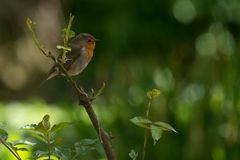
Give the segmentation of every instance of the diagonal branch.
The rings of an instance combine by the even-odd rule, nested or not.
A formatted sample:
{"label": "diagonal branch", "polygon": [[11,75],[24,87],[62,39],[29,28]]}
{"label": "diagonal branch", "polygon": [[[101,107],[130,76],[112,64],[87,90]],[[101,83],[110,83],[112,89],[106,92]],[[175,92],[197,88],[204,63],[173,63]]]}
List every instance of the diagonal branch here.
{"label": "diagonal branch", "polygon": [[[38,48],[45,56],[50,58],[58,65],[60,69],[63,73],[70,84],[77,94],[78,95],[79,105],[82,105],[86,111],[94,127],[102,145],[108,160],[116,160],[111,143],[111,138],[108,133],[104,130],[100,124],[94,111],[92,106],[92,102],[102,91],[105,85],[104,83],[102,87],[95,96],[90,95],[84,91],[84,89],[77,84],[67,72],[62,63],[56,58],[53,55],[50,51],[46,52],[40,44],[34,31],[33,27],[34,23],[28,18],[26,22],[28,27],[32,34],[33,39],[35,43],[35,44]],[[71,23],[73,19],[70,19],[69,23]],[[70,27],[67,28],[70,29]],[[67,25],[70,26],[72,25]],[[63,42],[66,43],[68,42]]]}

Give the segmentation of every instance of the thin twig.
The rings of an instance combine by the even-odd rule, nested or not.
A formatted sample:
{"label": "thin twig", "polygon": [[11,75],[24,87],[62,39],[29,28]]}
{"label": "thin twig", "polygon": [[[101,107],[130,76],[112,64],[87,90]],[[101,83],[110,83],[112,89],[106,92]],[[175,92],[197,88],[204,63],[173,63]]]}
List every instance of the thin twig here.
{"label": "thin twig", "polygon": [[[147,128],[146,128],[144,132],[144,142],[143,147],[142,160],[144,160],[146,155],[147,144],[149,132]],[[148,120],[150,108],[151,107],[152,99],[150,99],[148,103],[145,115]]]}
{"label": "thin twig", "polygon": [[[114,154],[113,149],[110,142],[111,140],[110,136],[104,130],[101,126],[94,111],[92,107],[92,100],[93,100],[101,93],[105,86],[105,84],[103,84],[102,88],[98,91],[97,95],[96,95],[93,97],[86,93],[82,87],[78,86],[76,82],[70,77],[63,65],[59,60],[55,58],[51,52],[46,52],[41,46],[32,27],[33,23],[34,24],[28,17],[27,21],[27,25],[32,34],[32,36],[36,45],[41,52],[46,56],[50,58],[58,65],[60,69],[63,73],[70,84],[76,92],[78,96],[79,102],[79,104],[83,106],[85,109],[96,131],[104,150],[107,158],[109,160],[116,160],[116,158]],[[69,24],[71,21],[70,19]]]}
{"label": "thin twig", "polygon": [[17,152],[15,151],[4,142],[6,141],[3,141],[0,137],[0,141],[13,155],[17,158],[15,159],[21,160],[21,159]]}

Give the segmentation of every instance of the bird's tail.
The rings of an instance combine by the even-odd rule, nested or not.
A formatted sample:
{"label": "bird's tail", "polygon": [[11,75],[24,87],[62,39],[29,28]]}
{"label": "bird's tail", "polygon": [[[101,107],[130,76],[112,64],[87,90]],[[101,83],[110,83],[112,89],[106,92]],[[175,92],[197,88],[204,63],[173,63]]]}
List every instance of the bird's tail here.
{"label": "bird's tail", "polygon": [[47,81],[54,77],[58,75],[58,71],[54,66],[49,72],[46,77],[40,84],[38,88],[42,87]]}

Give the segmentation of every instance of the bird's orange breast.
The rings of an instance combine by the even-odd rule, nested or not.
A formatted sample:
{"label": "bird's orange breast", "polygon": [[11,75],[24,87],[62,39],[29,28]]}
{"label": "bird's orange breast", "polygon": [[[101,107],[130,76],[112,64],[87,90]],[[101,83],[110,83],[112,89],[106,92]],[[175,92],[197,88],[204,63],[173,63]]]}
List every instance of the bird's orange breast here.
{"label": "bird's orange breast", "polygon": [[86,56],[88,60],[89,61],[90,61],[93,55],[95,46],[95,43],[89,43],[85,46],[86,48],[86,53],[87,51]]}

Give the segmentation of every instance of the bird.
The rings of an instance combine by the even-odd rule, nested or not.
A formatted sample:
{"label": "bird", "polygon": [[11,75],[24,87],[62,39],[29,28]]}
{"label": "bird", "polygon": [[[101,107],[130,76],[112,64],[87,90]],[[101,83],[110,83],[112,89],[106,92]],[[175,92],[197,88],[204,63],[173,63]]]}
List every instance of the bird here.
{"label": "bird", "polygon": [[[68,47],[72,48],[70,52],[69,50],[66,54],[66,60],[67,60],[64,64],[63,62],[63,66],[66,70],[69,76],[75,76],[81,73],[87,66],[91,60],[93,56],[96,43],[96,41],[97,39],[92,35],[88,33],[80,33],[75,37],[69,40]],[[64,74],[61,69],[60,70],[57,64],[55,64],[50,70],[45,81],[44,82],[56,76],[60,75],[64,75]],[[59,55],[58,60],[62,58],[62,55]]]}

